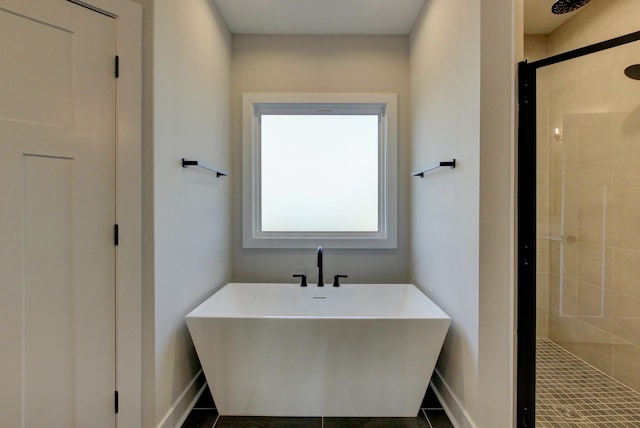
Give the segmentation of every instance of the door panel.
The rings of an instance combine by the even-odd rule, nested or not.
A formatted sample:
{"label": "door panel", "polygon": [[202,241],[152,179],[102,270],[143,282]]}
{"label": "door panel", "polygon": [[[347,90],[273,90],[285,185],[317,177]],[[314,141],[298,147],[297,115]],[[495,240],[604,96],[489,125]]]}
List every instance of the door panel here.
{"label": "door panel", "polygon": [[[29,155],[24,157],[25,213],[25,252],[24,256],[25,278],[23,289],[23,339],[25,414],[25,426],[46,426],[48,420],[54,420],[62,426],[73,426],[74,408],[64,403],[69,397],[75,397],[75,384],[74,357],[75,341],[73,324],[75,320],[72,265],[73,250],[72,233],[73,159]],[[56,394],[51,394],[51,385],[55,385]]]}
{"label": "door panel", "polygon": [[62,0],[0,0],[0,53],[4,61],[0,71],[0,251],[0,339],[3,345],[0,349],[0,411],[3,426],[115,427],[113,400],[115,386],[115,252],[112,233],[115,220],[115,79],[113,75],[116,39],[115,19]]}
{"label": "door panel", "polygon": [[[0,117],[4,120],[10,120],[54,126],[71,126],[74,117],[73,82],[74,42],[75,36],[73,32],[6,11],[0,14],[0,31],[2,35],[2,51],[14,61],[3,61],[3,65],[0,69],[0,78],[3,83],[3,95],[0,99]],[[29,46],[38,46],[38,49],[28,49]]]}

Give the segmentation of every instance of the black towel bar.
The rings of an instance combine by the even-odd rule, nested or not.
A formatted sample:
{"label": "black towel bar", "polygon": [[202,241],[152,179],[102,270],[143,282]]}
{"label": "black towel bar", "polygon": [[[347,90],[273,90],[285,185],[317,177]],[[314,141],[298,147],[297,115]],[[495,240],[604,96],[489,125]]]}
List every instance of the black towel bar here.
{"label": "black towel bar", "polygon": [[187,168],[189,166],[196,166],[207,170],[216,173],[217,178],[218,177],[223,176],[228,176],[228,173],[221,171],[218,170],[202,162],[195,160],[188,160],[184,158],[182,160],[182,166],[183,168]]}
{"label": "black towel bar", "polygon": [[423,178],[425,173],[441,167],[448,167],[452,168],[452,169],[456,167],[456,160],[454,159],[451,161],[442,161],[429,166],[425,169],[418,172],[414,172],[412,175],[415,177],[418,177]]}

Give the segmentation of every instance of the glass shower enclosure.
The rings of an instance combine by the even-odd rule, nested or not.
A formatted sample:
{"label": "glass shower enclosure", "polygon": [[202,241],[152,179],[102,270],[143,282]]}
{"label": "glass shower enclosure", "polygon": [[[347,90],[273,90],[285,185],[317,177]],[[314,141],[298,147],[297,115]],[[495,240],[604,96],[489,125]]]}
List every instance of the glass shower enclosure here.
{"label": "glass shower enclosure", "polygon": [[640,80],[636,70],[640,69],[640,36],[639,32],[531,63],[521,63],[519,71],[520,111],[518,158],[518,427],[611,427],[640,426]]}

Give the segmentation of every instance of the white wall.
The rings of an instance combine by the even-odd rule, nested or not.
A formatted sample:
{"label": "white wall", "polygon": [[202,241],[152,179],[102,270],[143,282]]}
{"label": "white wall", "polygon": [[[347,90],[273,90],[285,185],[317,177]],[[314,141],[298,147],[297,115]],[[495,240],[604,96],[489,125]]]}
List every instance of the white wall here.
{"label": "white wall", "polygon": [[[189,311],[231,278],[230,202],[231,184],[228,178],[216,178],[215,174],[196,168],[181,168],[182,157],[200,160],[225,170],[230,171],[230,71],[231,37],[211,0],[193,0],[186,2],[156,0],[153,5],[153,142],[151,150],[146,150],[147,166],[152,166],[152,182],[145,180],[145,192],[153,192],[152,213],[146,212],[145,223],[153,222],[152,236],[147,227],[145,261],[153,263],[152,278],[148,266],[145,270],[144,312],[145,320],[144,384],[145,426],[175,426],[204,379],[198,375],[200,367],[183,318]],[[152,344],[148,335],[153,334]],[[154,398],[149,398],[152,389]]]}
{"label": "white wall", "polygon": [[[409,89],[408,78],[409,51],[407,36],[267,36],[233,35],[232,73],[232,117],[233,169],[238,172],[233,176],[233,281],[264,282],[293,282],[292,273],[307,272],[310,283],[317,279],[315,250],[263,250],[242,248],[241,213],[242,106],[241,97],[242,92],[392,92],[398,95],[398,250],[325,250],[324,264],[327,281],[335,274],[349,274],[348,282],[406,282],[408,278],[408,187],[409,177],[408,154]],[[330,174],[332,165],[328,165],[322,174]]]}
{"label": "white wall", "polygon": [[513,252],[513,96],[515,58],[514,29],[514,2],[507,0],[471,0],[459,2],[444,0],[429,0],[411,35],[410,56],[412,155],[413,170],[437,161],[457,158],[457,167],[453,170],[438,170],[412,182],[411,191],[411,270],[412,280],[452,317],[452,324],[433,379],[434,385],[450,415],[459,427],[506,427],[512,425],[514,400],[512,364]]}
{"label": "white wall", "polygon": [[476,396],[478,402],[476,423],[478,427],[515,426],[515,385],[514,381],[515,357],[515,178],[515,135],[514,120],[516,112],[516,53],[522,53],[523,35],[516,18],[517,6],[513,0],[482,0],[481,5],[481,88],[480,145],[480,224],[479,259],[480,263],[479,306],[479,372]]}
{"label": "white wall", "polygon": [[[480,8],[478,2],[452,2],[445,0],[430,0],[411,35],[412,141],[412,156],[413,170],[438,161],[456,158],[458,167],[452,170],[440,169],[412,182],[412,241],[411,265],[413,281],[452,317],[452,323],[437,368],[439,374],[461,405],[467,407],[473,402],[477,386],[478,364],[479,204],[480,62]],[[465,416],[451,414],[461,423]]]}

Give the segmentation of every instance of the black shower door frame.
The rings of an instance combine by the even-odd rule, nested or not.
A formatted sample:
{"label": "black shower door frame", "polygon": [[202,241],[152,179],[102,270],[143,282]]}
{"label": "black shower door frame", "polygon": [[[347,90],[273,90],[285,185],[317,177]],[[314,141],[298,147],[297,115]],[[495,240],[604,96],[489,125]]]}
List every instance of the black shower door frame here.
{"label": "black shower door frame", "polygon": [[517,313],[517,408],[516,412],[517,428],[535,428],[536,316],[536,217],[536,140],[536,73],[538,69],[640,40],[640,31],[625,35],[539,60],[530,63],[523,61],[518,64],[518,106],[517,185],[517,299],[516,307]]}

